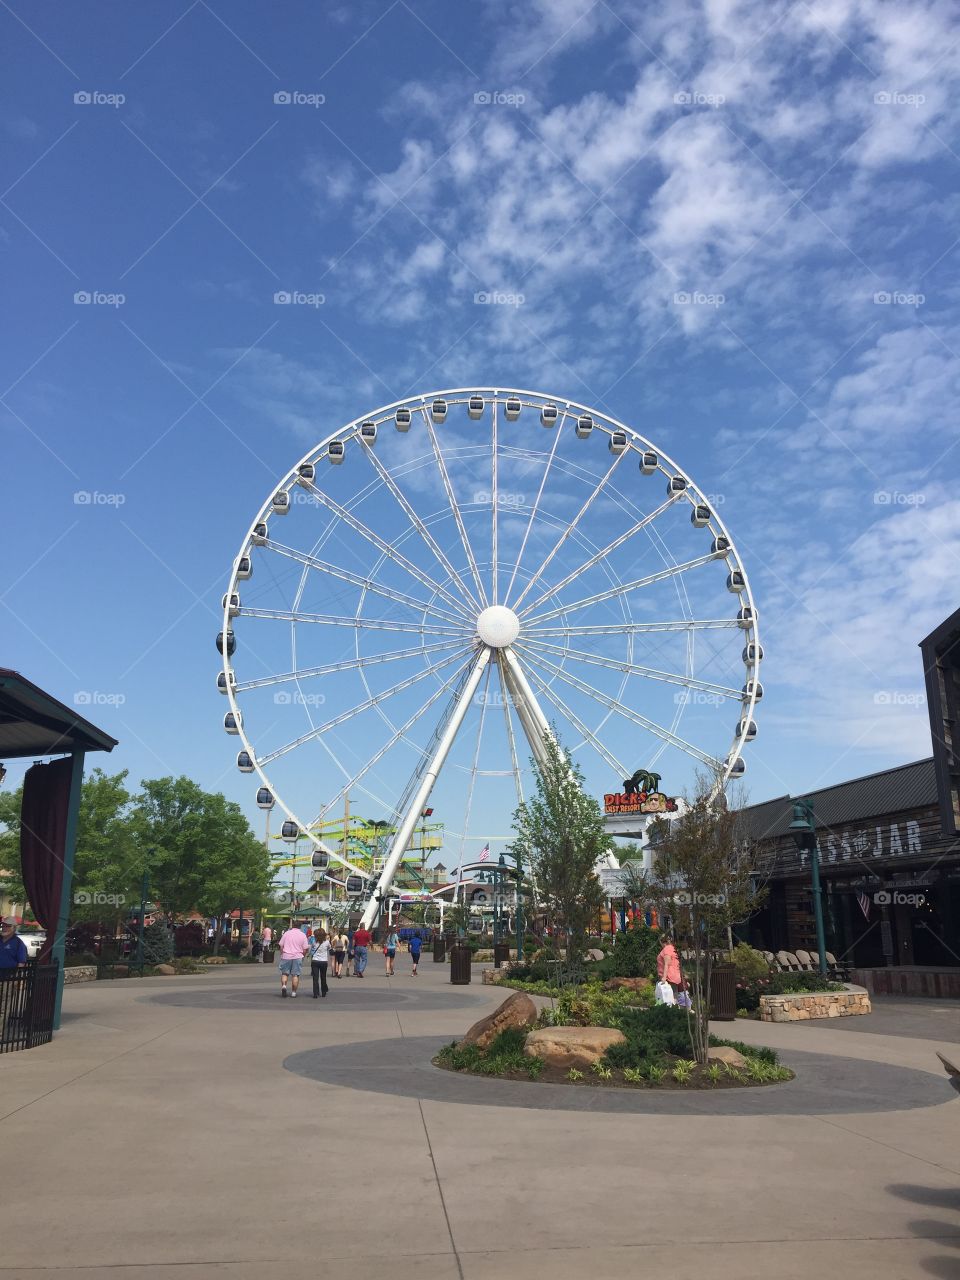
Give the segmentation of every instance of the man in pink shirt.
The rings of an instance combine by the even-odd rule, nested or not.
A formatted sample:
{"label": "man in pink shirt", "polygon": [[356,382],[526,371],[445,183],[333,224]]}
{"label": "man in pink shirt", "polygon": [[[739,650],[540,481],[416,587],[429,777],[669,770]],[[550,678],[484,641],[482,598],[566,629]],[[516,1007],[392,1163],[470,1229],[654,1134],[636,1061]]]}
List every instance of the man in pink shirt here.
{"label": "man in pink shirt", "polygon": [[301,973],[303,957],[309,949],[309,941],[305,933],[301,928],[292,926],[283,933],[280,940],[280,961],[279,966],[281,977],[281,997],[288,997],[287,982],[289,976],[291,983],[290,996],[296,997]]}

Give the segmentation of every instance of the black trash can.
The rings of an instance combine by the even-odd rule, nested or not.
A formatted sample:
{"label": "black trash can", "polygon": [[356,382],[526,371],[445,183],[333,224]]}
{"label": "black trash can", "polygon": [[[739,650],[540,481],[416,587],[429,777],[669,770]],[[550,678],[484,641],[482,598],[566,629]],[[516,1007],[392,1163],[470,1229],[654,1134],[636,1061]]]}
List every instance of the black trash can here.
{"label": "black trash can", "polygon": [[471,973],[472,953],[470,947],[465,943],[458,942],[451,947],[450,982],[454,985],[468,985],[471,981]]}
{"label": "black trash can", "polygon": [[444,962],[446,958],[446,940],[444,935],[436,934],[433,940],[433,949],[432,953],[434,962]]}
{"label": "black trash can", "polygon": [[710,1019],[718,1021],[734,1021],[736,1017],[736,972],[733,966],[724,965],[713,967],[711,974],[710,999]]}
{"label": "black trash can", "polygon": [[494,968],[499,970],[504,962],[509,962],[510,958],[510,947],[509,943],[495,943],[493,950],[494,952]]}

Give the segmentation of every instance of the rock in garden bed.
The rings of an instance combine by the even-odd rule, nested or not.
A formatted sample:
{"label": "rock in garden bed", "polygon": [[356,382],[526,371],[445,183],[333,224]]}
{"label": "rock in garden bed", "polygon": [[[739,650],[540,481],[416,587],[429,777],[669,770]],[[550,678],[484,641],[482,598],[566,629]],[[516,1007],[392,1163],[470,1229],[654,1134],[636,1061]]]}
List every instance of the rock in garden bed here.
{"label": "rock in garden bed", "polygon": [[609,1048],[619,1044],[626,1044],[626,1038],[620,1030],[608,1027],[558,1026],[538,1029],[529,1033],[524,1044],[524,1054],[529,1058],[540,1058],[546,1067],[567,1071],[571,1068],[588,1069],[601,1060]]}
{"label": "rock in garden bed", "polygon": [[538,1019],[538,1010],[531,998],[523,992],[516,992],[509,997],[492,1013],[476,1022],[467,1032],[460,1043],[462,1046],[471,1045],[484,1049],[502,1032],[508,1029],[525,1029],[533,1026]]}

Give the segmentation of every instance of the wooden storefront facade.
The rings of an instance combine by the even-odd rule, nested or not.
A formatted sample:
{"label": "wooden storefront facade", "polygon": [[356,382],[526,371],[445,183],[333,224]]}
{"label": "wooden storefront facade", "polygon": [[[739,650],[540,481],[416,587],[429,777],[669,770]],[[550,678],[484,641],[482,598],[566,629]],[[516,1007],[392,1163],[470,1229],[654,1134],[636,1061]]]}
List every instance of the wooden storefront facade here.
{"label": "wooden storefront facade", "polygon": [[[858,969],[898,966],[960,970],[960,839],[943,833],[936,773],[932,758],[799,797],[813,802],[817,828],[827,949],[844,965]],[[795,798],[787,796],[746,810],[752,837],[758,841],[758,872],[767,878],[768,899],[763,909],[740,931],[753,945],[769,950],[816,951],[809,854],[798,850],[788,830]]]}

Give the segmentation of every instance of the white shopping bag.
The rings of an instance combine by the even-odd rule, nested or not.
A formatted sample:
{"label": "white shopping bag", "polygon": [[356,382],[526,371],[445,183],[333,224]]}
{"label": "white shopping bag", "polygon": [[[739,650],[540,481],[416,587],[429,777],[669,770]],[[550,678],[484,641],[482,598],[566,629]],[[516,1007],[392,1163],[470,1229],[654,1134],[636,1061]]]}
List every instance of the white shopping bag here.
{"label": "white shopping bag", "polygon": [[667,981],[661,980],[656,985],[655,992],[656,1002],[660,1004],[676,1005],[676,1000],[673,989]]}

